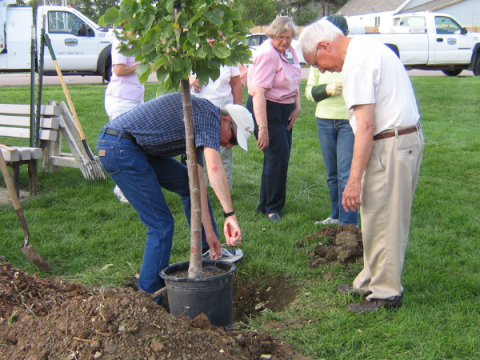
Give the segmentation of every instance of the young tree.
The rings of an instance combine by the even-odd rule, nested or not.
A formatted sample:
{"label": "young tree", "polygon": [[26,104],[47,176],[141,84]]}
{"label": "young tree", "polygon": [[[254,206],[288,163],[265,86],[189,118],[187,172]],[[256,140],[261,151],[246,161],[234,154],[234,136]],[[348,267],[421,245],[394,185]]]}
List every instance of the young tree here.
{"label": "young tree", "polygon": [[[181,88],[186,129],[188,169],[190,190],[192,200],[191,233],[191,253],[188,277],[193,279],[202,277],[201,252],[201,210],[194,136],[193,117],[188,78],[191,72],[195,73],[202,85],[208,82],[210,78],[215,80],[219,77],[221,65],[235,65],[249,61],[251,53],[247,45],[245,45],[248,28],[253,26],[252,22],[242,20],[238,12],[232,9],[231,2],[220,0],[183,0],[176,2],[172,0],[161,0],[154,3],[150,0],[122,0],[119,9],[111,7],[99,21],[101,25],[113,24],[117,26],[127,21],[118,37],[126,42],[121,47],[121,52],[127,56],[134,56],[141,64],[137,71],[141,82],[145,82],[152,71],[156,72],[159,83],[157,94]],[[216,39],[215,46],[211,47],[207,40]]]}

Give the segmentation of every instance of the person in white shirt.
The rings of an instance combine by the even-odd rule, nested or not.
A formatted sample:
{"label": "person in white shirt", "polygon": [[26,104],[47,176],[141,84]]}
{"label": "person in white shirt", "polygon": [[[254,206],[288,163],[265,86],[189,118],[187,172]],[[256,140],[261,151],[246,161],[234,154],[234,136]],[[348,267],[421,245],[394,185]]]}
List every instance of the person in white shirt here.
{"label": "person in white shirt", "polygon": [[[144,95],[145,89],[143,84],[141,84],[135,71],[141,63],[135,61],[135,56],[127,57],[120,53],[119,48],[122,42],[115,38],[112,43],[111,53],[112,65],[112,73],[111,78],[105,92],[105,109],[110,121],[127,112],[144,102]],[[128,203],[128,201],[118,186],[115,185],[113,192],[121,202]]]}
{"label": "person in white shirt", "polygon": [[349,310],[356,313],[367,313],[379,308],[400,308],[403,294],[401,279],[410,224],[411,208],[418,179],[424,144],[424,139],[419,120],[420,116],[413,88],[403,65],[393,51],[380,42],[364,37],[347,37],[334,25],[324,18],[306,27],[299,38],[306,61],[323,72],[343,72],[343,93],[350,123],[355,135],[353,157],[349,178],[342,197],[342,205],[345,210],[360,210],[364,253],[364,268],[351,285],[340,285],[337,289],[341,292],[367,297],[363,302],[348,305]]}
{"label": "person in white shirt", "polygon": [[[191,75],[189,81],[192,89],[192,93],[196,96],[204,98],[208,100],[218,107],[224,107],[232,104],[243,105],[243,89],[240,74],[240,69],[236,66],[222,66],[220,69],[220,77],[214,81],[210,79],[208,85],[200,86],[197,78],[195,75]],[[232,175],[233,167],[233,151],[221,145],[221,152],[222,162],[227,175],[230,188],[231,189],[233,185],[233,179]],[[204,170],[204,180],[206,185],[210,186],[205,165]]]}

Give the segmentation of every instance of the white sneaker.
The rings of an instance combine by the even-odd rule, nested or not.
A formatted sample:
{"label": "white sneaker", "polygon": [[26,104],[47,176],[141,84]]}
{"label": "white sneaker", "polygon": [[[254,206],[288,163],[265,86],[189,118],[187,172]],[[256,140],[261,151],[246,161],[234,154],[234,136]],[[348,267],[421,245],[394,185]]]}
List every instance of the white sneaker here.
{"label": "white sneaker", "polygon": [[322,221],[317,221],[316,220],[315,225],[338,225],[339,223],[339,219],[334,219],[330,217],[328,217],[328,218]]}
{"label": "white sneaker", "polygon": [[113,190],[113,192],[117,197],[119,201],[125,203],[129,203],[129,202],[124,195],[120,188],[116,185]]}
{"label": "white sneaker", "polygon": [[[234,248],[234,250],[230,248],[228,249],[222,246],[221,251],[221,256],[216,260],[220,261],[224,261],[232,263],[234,263],[238,261],[242,258],[244,254],[242,250],[237,248]],[[203,254],[202,257],[203,260],[211,260],[209,250]]]}

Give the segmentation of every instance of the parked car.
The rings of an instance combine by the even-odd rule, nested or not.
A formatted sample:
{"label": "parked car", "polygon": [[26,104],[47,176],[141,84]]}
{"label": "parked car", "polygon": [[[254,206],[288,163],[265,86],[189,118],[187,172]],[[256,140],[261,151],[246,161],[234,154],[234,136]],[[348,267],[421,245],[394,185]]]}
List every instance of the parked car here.
{"label": "parked car", "polygon": [[[264,33],[253,33],[255,34],[251,34],[247,35],[246,43],[250,48],[252,52],[252,57],[254,56],[253,55],[257,49],[264,41],[268,39],[268,36]],[[306,62],[303,56],[303,54],[298,41],[299,40],[293,39],[291,45],[294,49],[297,56],[297,58],[300,64],[305,64]]]}

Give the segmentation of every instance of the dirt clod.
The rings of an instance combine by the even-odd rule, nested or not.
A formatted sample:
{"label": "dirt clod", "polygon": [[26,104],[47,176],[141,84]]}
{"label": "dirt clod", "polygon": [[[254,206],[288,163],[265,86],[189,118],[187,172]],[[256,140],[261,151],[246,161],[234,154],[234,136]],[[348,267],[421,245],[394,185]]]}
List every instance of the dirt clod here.
{"label": "dirt clod", "polygon": [[[323,229],[305,237],[296,243],[301,246],[307,246],[312,243],[317,243],[310,255],[310,266],[314,268],[327,264],[334,263],[344,264],[353,263],[363,258],[363,248],[361,231],[356,225],[342,225],[338,226],[328,226]],[[318,244],[319,240],[322,243]]]}

